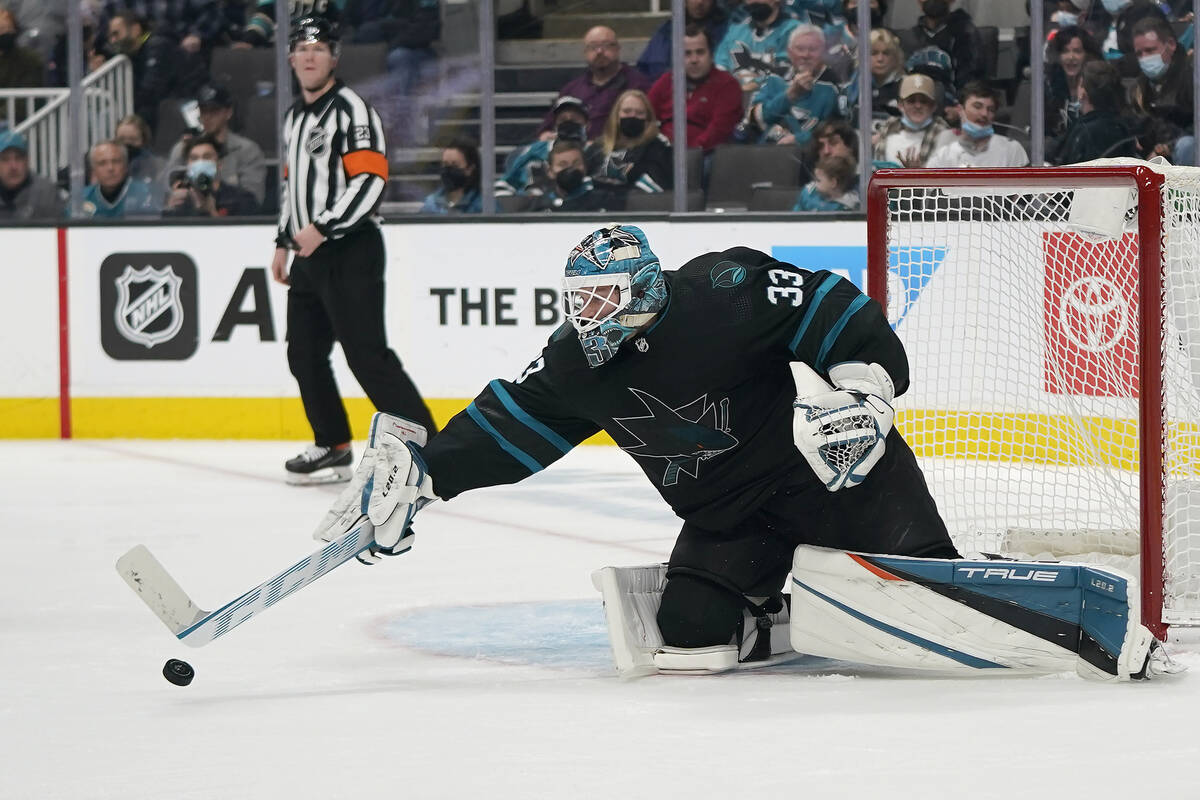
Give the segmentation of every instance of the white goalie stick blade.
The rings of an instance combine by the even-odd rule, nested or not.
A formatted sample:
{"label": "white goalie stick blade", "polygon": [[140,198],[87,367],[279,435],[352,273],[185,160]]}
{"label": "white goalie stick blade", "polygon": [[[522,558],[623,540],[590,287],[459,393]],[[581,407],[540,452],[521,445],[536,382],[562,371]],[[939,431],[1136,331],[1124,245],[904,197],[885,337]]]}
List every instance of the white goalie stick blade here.
{"label": "white goalie stick blade", "polygon": [[352,559],[372,545],[374,529],[364,515],[360,522],[339,538],[214,611],[207,611],[197,606],[146,547],[138,544],[116,561],[116,570],[148,607],[179,640],[192,647],[199,647],[209,643],[340,565]]}

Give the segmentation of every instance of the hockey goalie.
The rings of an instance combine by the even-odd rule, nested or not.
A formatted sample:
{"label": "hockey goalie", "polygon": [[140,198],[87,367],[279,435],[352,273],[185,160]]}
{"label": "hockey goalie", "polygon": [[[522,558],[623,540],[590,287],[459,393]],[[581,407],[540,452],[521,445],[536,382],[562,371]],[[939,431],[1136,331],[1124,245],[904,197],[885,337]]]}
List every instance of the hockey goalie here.
{"label": "hockey goalie", "polygon": [[359,558],[370,562],[412,547],[411,518],[424,504],[480,487],[513,483],[545,468],[592,435],[603,429],[632,457],[683,523],[666,564],[597,570],[592,580],[602,593],[615,664],[621,675],[713,672],[771,664],[803,653],[859,663],[948,673],[999,674],[1075,671],[1090,678],[1120,681],[1174,669],[1140,619],[1137,595],[1128,576],[1094,566],[962,558],[951,542],[912,451],[893,425],[892,400],[909,387],[908,358],[878,305],[846,280],[825,270],[810,271],[745,247],[703,254],[672,271],[663,270],[640,228],[613,224],[588,235],[568,256],[563,285],[567,321],[515,380],[494,380],[425,447],[407,423],[383,416],[372,426],[372,439],[352,483],[317,530],[317,538],[332,541],[365,512],[374,526],[374,545]]}

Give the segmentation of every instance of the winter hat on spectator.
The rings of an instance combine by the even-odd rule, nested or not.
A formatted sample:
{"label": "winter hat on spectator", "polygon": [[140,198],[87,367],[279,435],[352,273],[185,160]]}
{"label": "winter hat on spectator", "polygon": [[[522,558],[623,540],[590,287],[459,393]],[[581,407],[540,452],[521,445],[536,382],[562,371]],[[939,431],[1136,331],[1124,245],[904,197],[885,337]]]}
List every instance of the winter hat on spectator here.
{"label": "winter hat on spectator", "polygon": [[27,141],[23,135],[11,129],[6,129],[0,132],[0,153],[11,149],[15,149],[23,153],[28,153],[28,148]]}
{"label": "winter hat on spectator", "polygon": [[957,102],[953,94],[954,84],[954,70],[953,63],[949,55],[943,50],[935,46],[927,46],[914,51],[905,62],[905,74],[916,73],[928,76],[940,85],[945,94],[943,104],[952,105]]}
{"label": "winter hat on spectator", "polygon": [[234,104],[232,94],[224,87],[217,84],[208,84],[201,87],[197,93],[196,98],[198,105],[202,108],[206,107],[215,108],[231,108]]}
{"label": "winter hat on spectator", "polygon": [[587,105],[581,99],[571,96],[562,96],[557,99],[552,108],[552,116],[556,116],[561,111],[570,108],[576,109],[586,117],[590,116]]}

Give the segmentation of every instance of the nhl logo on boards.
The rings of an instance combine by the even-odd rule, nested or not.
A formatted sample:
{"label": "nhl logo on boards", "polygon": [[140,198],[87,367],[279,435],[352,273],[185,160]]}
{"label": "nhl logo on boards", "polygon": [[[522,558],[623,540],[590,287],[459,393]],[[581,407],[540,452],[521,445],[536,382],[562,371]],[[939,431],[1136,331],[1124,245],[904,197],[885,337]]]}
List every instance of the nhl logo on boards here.
{"label": "nhl logo on boards", "polygon": [[107,355],[118,360],[183,360],[193,356],[198,344],[198,330],[196,292],[196,267],[189,257],[180,253],[118,253],[105,258],[100,267],[101,323],[101,344]]}
{"label": "nhl logo on boards", "polygon": [[320,157],[325,155],[328,149],[328,135],[324,128],[320,127],[315,127],[309,131],[305,144],[306,152],[312,157]]}

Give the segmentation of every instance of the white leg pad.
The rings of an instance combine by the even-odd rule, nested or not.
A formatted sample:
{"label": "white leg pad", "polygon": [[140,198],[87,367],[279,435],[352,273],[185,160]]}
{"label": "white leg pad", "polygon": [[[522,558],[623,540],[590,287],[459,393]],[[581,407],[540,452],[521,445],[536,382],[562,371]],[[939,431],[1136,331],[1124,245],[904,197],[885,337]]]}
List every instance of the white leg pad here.
{"label": "white leg pad", "polygon": [[656,620],[666,579],[666,564],[653,564],[639,567],[605,567],[592,572],[592,584],[602,595],[609,638],[618,675],[622,677],[633,677],[652,674],[658,671],[652,654],[664,645]]}
{"label": "white leg pad", "polygon": [[[1080,587],[1080,565],[1015,562],[919,559],[870,556],[801,545],[795,552],[792,583],[791,644],[799,652],[865,664],[976,675],[1044,674],[1075,671],[1087,678],[1111,681],[1127,680],[1143,666],[1153,639],[1140,623],[1136,592],[1124,589],[1130,579],[1110,570],[1111,580]],[[958,591],[978,593],[982,586],[989,591],[1058,589],[1066,605],[1080,604],[1083,630],[1088,631],[1085,615],[1108,615],[1110,631],[1115,624],[1119,653],[1107,672],[1084,659],[1079,634],[1064,634],[1061,646],[1020,626],[1025,622],[999,619],[953,598]],[[888,572],[888,564],[902,572],[938,576],[921,582],[895,577]],[[1042,605],[1050,618],[1064,606]],[[1113,604],[1095,593],[1106,591],[1114,595]],[[1105,573],[1092,567],[1087,581]],[[1014,600],[1005,604],[1012,608],[1021,605]]]}

